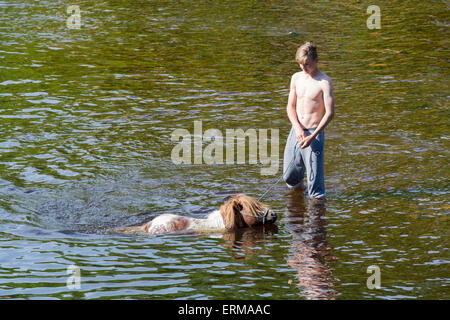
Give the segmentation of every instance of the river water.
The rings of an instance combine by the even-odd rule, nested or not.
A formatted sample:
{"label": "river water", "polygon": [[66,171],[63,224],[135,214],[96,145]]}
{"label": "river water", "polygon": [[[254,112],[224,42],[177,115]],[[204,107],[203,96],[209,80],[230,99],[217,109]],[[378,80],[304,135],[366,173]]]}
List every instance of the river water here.
{"label": "river water", "polygon": [[[449,4],[443,1],[389,1],[389,5],[380,3],[381,29],[369,29],[367,25],[369,1],[70,1],[16,1],[0,1],[0,298],[53,299],[449,299],[449,146],[448,111]],[[258,197],[276,182],[281,173],[283,148],[291,125],[285,112],[290,76],[299,69],[294,57],[297,46],[310,39],[316,43],[319,51],[319,68],[333,80],[336,116],[326,130],[325,169],[328,200],[325,206],[315,206],[301,195],[289,192],[281,181],[266,194],[264,201],[280,214],[276,226],[222,234],[135,236],[110,233],[111,228],[143,223],[164,212],[201,218],[219,206],[227,195],[240,192]],[[268,165],[261,163],[175,164],[171,155],[176,143],[170,139],[175,129],[187,130],[194,138],[194,121],[201,121],[202,130],[215,129],[224,134],[227,129],[266,130],[272,142],[279,132],[279,164],[277,173],[264,176],[260,170]],[[68,28],[68,5],[78,5],[81,11],[80,29]],[[377,274],[381,277],[379,289],[370,285]],[[79,287],[75,281],[75,270],[79,270]]]}

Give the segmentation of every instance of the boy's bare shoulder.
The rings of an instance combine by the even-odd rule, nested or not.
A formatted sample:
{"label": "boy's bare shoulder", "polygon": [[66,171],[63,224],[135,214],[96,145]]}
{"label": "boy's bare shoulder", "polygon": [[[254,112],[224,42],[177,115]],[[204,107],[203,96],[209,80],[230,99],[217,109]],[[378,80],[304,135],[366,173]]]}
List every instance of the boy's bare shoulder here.
{"label": "boy's bare shoulder", "polygon": [[331,78],[327,76],[324,72],[320,71],[319,79],[322,80],[326,81],[330,83],[331,83]]}
{"label": "boy's bare shoulder", "polygon": [[294,73],[291,78],[294,79],[296,79],[303,75],[304,73],[303,71],[299,71],[299,72]]}

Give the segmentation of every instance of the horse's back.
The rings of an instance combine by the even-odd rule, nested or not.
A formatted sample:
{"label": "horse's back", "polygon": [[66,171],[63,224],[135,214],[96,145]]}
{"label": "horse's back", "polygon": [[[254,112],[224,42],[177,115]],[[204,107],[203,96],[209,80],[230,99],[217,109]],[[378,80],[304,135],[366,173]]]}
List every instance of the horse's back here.
{"label": "horse's back", "polygon": [[152,234],[167,233],[184,230],[188,228],[190,224],[190,219],[185,217],[172,214],[164,214],[155,218],[147,224],[146,229],[148,233]]}

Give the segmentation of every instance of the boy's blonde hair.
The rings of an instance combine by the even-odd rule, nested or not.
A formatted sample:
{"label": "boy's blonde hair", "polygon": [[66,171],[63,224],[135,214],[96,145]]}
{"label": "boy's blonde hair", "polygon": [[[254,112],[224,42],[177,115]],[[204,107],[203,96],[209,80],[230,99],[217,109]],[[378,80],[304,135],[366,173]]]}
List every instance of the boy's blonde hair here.
{"label": "boy's blonde hair", "polygon": [[298,63],[303,64],[308,60],[314,60],[318,57],[317,52],[317,47],[311,42],[307,42],[298,48],[296,53],[295,58]]}

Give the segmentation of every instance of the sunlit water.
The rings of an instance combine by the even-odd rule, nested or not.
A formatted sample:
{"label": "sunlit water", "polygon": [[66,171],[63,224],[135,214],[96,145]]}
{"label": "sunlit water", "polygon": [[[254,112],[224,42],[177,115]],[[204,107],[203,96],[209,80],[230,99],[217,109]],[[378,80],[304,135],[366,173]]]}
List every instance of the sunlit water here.
{"label": "sunlit water", "polygon": [[[448,48],[448,6],[444,2],[394,1],[381,6],[381,29],[368,30],[366,9],[372,2],[286,1],[171,1],[96,2],[90,1],[0,1],[0,46],[0,298],[115,299],[368,299],[449,298],[448,215],[449,211]],[[164,212],[201,218],[218,207],[226,196],[240,191],[258,197],[279,178],[282,166],[275,176],[260,175],[264,164],[209,164],[174,165],[170,154],[176,143],[170,140],[174,128],[186,129],[193,135],[194,121],[202,121],[203,129],[279,129],[280,159],[290,126],[285,112],[290,76],[299,69],[293,58],[298,45],[312,39],[319,46],[320,69],[333,79],[337,115],[326,131],[326,182],[328,201],[325,207],[314,206],[279,182],[263,199],[281,216],[275,227],[220,234],[140,236],[129,236],[111,233],[109,229],[145,222]],[[81,8],[81,29],[68,29],[66,8],[73,3]],[[381,274],[381,289],[369,289],[367,283],[369,266],[379,266]],[[68,287],[71,264],[81,268],[80,289]]]}

